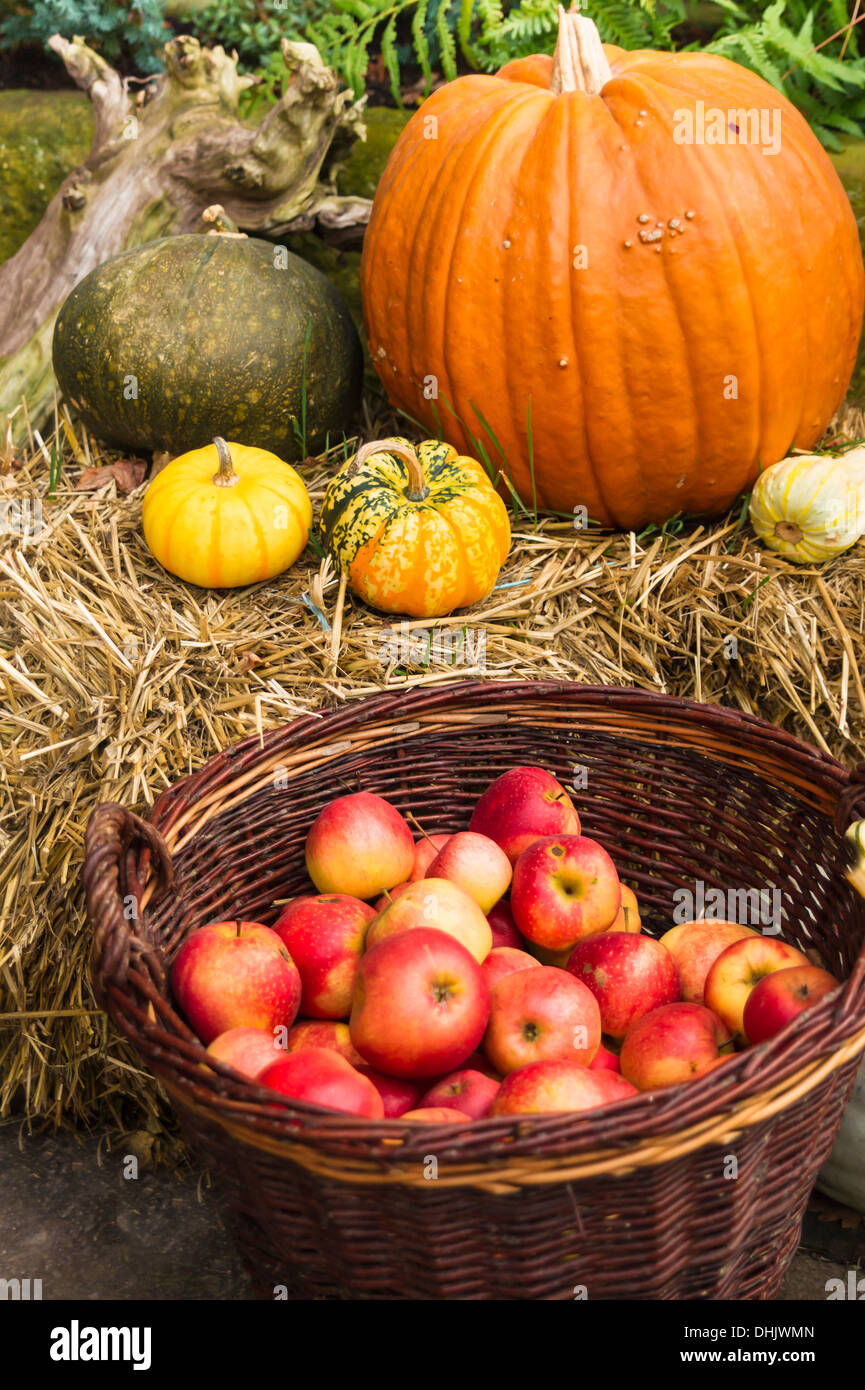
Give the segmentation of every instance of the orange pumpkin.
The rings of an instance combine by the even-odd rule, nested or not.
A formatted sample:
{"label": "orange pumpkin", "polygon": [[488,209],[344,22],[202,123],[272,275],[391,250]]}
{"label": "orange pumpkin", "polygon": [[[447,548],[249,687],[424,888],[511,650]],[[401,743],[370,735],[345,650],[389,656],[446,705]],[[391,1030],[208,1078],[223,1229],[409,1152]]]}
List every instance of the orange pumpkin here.
{"label": "orange pumpkin", "polygon": [[365,318],[373,359],[393,403],[470,455],[482,445],[528,504],[566,512],[583,505],[590,517],[630,529],[681,512],[719,514],[772,462],[815,443],[845,394],[860,332],[865,285],[855,217],[830,161],[799,112],[761,78],[720,56],[604,48],[590,19],[563,14],[555,59],[538,56],[510,63],[496,76],[464,76],[434,92],[405,127],[377,190],[361,263]]}

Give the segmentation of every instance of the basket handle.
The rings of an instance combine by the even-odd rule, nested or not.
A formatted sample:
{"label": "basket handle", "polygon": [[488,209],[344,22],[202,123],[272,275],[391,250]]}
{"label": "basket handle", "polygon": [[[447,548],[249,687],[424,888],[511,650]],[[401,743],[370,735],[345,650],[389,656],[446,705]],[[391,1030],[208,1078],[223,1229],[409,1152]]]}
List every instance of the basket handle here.
{"label": "basket handle", "polygon": [[156,896],[160,897],[173,887],[174,879],[170,853],[159,832],[150,824],[120,804],[108,802],[98,806],[90,817],[85,834],[85,860],[82,875],[89,917],[95,931],[91,957],[91,973],[98,1002],[105,1007],[107,985],[121,986],[127,978],[131,961],[146,968],[157,990],[164,986],[165,974],[162,952],[148,937],[139,908],[143,884],[138,867],[138,850],[144,849],[144,877],[152,857],[155,861],[157,884]]}

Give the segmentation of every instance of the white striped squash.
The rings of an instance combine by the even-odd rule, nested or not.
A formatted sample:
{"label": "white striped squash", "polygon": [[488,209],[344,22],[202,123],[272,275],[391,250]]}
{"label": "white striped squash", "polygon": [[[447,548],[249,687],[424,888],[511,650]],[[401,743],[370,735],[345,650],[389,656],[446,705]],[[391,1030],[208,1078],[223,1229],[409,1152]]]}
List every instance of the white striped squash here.
{"label": "white striped squash", "polygon": [[836,457],[808,455],[791,456],[767,468],[757,480],[750,500],[750,518],[756,534],[767,545],[789,559],[801,563],[822,563],[849,549],[865,531],[865,448],[860,447]]}

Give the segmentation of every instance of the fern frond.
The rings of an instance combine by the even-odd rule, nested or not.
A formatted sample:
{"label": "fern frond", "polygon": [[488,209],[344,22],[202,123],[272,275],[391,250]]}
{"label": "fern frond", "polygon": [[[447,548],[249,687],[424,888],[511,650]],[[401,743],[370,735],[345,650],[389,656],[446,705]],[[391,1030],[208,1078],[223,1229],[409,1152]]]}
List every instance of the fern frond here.
{"label": "fern frond", "polygon": [[447,25],[449,4],[445,3],[441,3],[436,17],[435,32],[438,41],[440,52],[440,61],[443,74],[448,81],[454,80],[457,76],[456,53],[456,45],[453,33]]}
{"label": "fern frond", "polygon": [[400,70],[396,52],[396,15],[392,14],[385,27],[381,36],[380,51],[384,68],[390,78],[390,90],[397,106],[402,106],[402,99],[400,89]]}
{"label": "fern frond", "polygon": [[429,46],[425,28],[427,18],[428,0],[419,0],[413,15],[411,29],[414,52],[425,83],[425,93],[429,92],[432,80],[432,69],[430,61]]}
{"label": "fern frond", "polygon": [[479,67],[479,62],[475,54],[471,39],[471,33],[474,16],[474,0],[461,0],[461,2],[456,31],[460,48],[467,62],[474,68]]}
{"label": "fern frond", "polygon": [[733,35],[726,36],[708,46],[708,50],[734,60],[750,68],[779,90],[783,91],[783,69],[769,54],[765,37],[756,29],[745,29]]}

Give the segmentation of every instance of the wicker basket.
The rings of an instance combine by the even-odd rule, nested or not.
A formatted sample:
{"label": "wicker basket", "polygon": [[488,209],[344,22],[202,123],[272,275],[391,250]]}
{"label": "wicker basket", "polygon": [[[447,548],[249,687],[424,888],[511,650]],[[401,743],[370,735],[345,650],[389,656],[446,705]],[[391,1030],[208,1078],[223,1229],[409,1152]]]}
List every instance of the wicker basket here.
{"label": "wicker basket", "polygon": [[[631,690],[546,683],[472,683],[362,700],[233,747],[158,798],[149,823],[112,803],[99,807],[88,825],[84,877],[94,934],[94,982],[113,1019],[172,1097],[189,1143],[214,1176],[230,1226],[261,1294],[283,1285],[291,1297],[572,1299],[584,1289],[592,1299],[771,1299],[796,1248],[807,1195],[833,1142],[865,1042],[865,905],[844,880],[841,830],[865,811],[865,778],[760,720],[732,711]],[[588,1114],[488,1119],[463,1125],[409,1126],[398,1120],[366,1121],[279,1099],[220,1064],[202,1073],[203,1047],[172,1007],[164,970],[185,933],[211,920],[237,916],[272,923],[277,899],[307,890],[302,848],[309,826],[327,799],[358,789],[381,793],[433,832],[458,829],[492,776],[526,762],[542,764],[566,782],[585,767],[588,790],[579,798],[585,833],[600,839],[637,892],[647,929],[657,935],[671,924],[675,889],[781,888],[785,939],[816,951],[845,984],[782,1033],[687,1086],[651,1093]]]}

